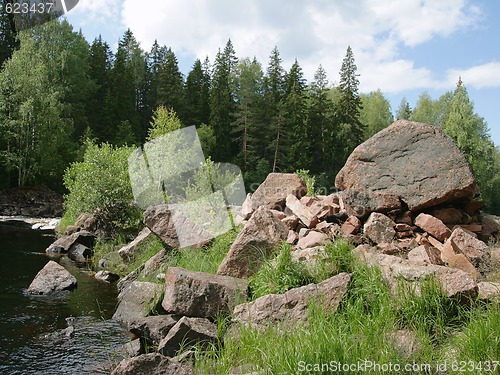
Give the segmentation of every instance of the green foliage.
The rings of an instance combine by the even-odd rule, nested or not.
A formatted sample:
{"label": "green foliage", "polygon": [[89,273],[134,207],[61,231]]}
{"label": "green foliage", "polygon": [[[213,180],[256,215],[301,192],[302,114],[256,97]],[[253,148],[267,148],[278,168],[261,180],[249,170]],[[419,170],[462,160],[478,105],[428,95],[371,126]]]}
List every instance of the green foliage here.
{"label": "green foliage", "polygon": [[269,294],[280,294],[286,292],[287,290],[305,285],[313,281],[312,277],[308,273],[304,265],[293,261],[291,257],[291,245],[283,243],[278,250],[276,258],[271,260],[266,260],[262,267],[250,279],[249,285],[253,299]]}
{"label": "green foliage", "polygon": [[396,119],[399,120],[410,120],[412,113],[412,111],[410,106],[406,98],[403,98],[396,112]]}
{"label": "green foliage", "polygon": [[487,361],[497,361],[500,357],[500,336],[498,333],[498,327],[500,327],[500,303],[495,303],[485,308],[478,308],[471,311],[468,316],[469,320],[462,331],[455,336],[450,342],[448,350],[456,350],[454,353],[454,359],[467,362],[472,361],[478,365],[482,363],[484,368],[477,368],[467,373],[475,373],[480,374],[489,372],[485,366]]}
{"label": "green foliage", "polygon": [[209,125],[202,123],[197,129],[198,136],[205,156],[211,157],[216,146],[216,140],[215,135],[213,129]]}
{"label": "green foliage", "polygon": [[136,227],[141,215],[132,204],[133,198],[131,187],[129,180],[127,160],[133,149],[129,147],[115,147],[106,143],[99,146],[88,141],[83,161],[73,163],[67,170],[64,177],[64,183],[69,192],[65,200],[66,215],[74,221],[80,213],[90,213],[96,215],[101,225],[125,229],[131,227]]}
{"label": "green foliage", "polygon": [[362,104],[362,108],[360,114],[360,121],[366,126],[365,128],[364,139],[368,139],[394,122],[394,119],[391,110],[390,102],[385,98],[380,90],[378,90],[367,94],[361,94],[360,96]]}
{"label": "green foliage", "polygon": [[449,298],[443,293],[442,288],[437,279],[429,277],[419,283],[417,291],[416,285],[410,285],[403,283],[400,285],[399,298],[396,303],[398,307],[397,312],[397,320],[402,327],[408,327],[414,330],[419,330],[429,335],[433,340],[442,341],[449,332],[451,328],[459,326],[463,321],[464,317],[458,301]]}
{"label": "green foliage", "polygon": [[74,131],[83,130],[87,123],[84,112],[88,99],[95,87],[87,75],[88,67],[86,63],[89,52],[88,45],[82,35],[72,31],[72,27],[65,21],[54,21],[19,33],[20,47],[4,65],[0,75],[0,163],[9,172],[15,174],[18,185],[41,183],[47,183],[58,186],[67,163],[71,160],[76,148],[71,137]]}
{"label": "green foliage", "polygon": [[147,140],[150,141],[157,138],[167,134],[173,131],[181,129],[182,125],[175,111],[171,109],[167,109],[165,106],[160,106],[154,112],[152,121],[150,123],[150,128],[148,132]]}
{"label": "green foliage", "polygon": [[315,187],[315,183],[316,179],[315,176],[311,176],[309,173],[309,170],[300,169],[295,172],[306,184],[307,188],[307,195],[310,196],[315,196],[316,194]]}

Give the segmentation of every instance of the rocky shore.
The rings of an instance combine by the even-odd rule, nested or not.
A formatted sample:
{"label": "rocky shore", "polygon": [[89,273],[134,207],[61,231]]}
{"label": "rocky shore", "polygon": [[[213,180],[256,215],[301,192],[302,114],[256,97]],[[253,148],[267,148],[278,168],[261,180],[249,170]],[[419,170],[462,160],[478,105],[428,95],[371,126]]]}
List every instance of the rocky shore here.
{"label": "rocky shore", "polygon": [[54,218],[63,216],[63,195],[46,188],[34,188],[24,187],[22,188],[0,190],[0,217],[4,216],[9,217],[38,218]]}
{"label": "rocky shore", "polygon": [[[332,313],[336,311],[344,297],[353,286],[351,273],[339,272],[320,282],[291,289],[281,294],[268,294],[253,300],[249,294],[248,281],[262,266],[266,259],[273,258],[280,243],[289,243],[294,261],[308,265],[327,258],[325,247],[329,242],[345,239],[354,246],[353,255],[362,262],[380,268],[382,277],[395,294],[402,283],[417,294],[428,277],[436,278],[445,295],[460,304],[469,304],[478,299],[486,303],[500,299],[500,284],[488,278],[500,267],[500,224],[497,217],[485,214],[482,210],[484,206],[477,198],[479,192],[470,167],[465,158],[452,141],[431,125],[399,121],[356,148],[337,178],[336,185],[340,191],[326,196],[306,196],[307,188],[305,182],[295,174],[270,174],[253,195],[248,195],[237,219],[242,227],[215,274],[196,272],[178,267],[169,267],[165,273],[160,273],[160,268],[177,237],[175,231],[164,231],[172,226],[172,215],[167,205],[151,207],[143,214],[146,227],[135,240],[117,252],[126,263],[149,237],[156,236],[163,242],[164,249],[119,283],[119,304],[114,317],[138,338],[135,356],[120,363],[112,374],[164,373],[194,374],[192,352],[180,349],[201,348],[225,341],[220,337],[216,322],[221,313],[230,318],[230,327],[226,335],[235,335],[242,326],[258,330],[269,326],[298,327],[308,320],[308,305],[312,300]],[[84,261],[93,255],[95,224],[91,217],[82,218],[62,237],[47,249],[47,253],[62,253],[77,261]],[[163,282],[140,281],[141,273],[152,275]]]}

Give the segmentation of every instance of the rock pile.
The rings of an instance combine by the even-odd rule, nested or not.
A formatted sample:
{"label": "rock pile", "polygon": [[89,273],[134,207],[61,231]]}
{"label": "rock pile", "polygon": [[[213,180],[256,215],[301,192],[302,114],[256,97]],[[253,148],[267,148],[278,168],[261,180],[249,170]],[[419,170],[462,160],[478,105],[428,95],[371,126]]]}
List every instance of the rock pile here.
{"label": "rock pile", "polygon": [[[337,192],[328,195],[308,196],[305,182],[296,175],[272,173],[253,194],[249,194],[241,209],[242,229],[219,267],[216,275],[190,271],[177,267],[168,269],[164,277],[165,285],[136,281],[139,272],[153,273],[171,247],[175,247],[175,231],[171,230],[170,213],[160,206],[148,208],[144,217],[147,227],[135,241],[118,251],[124,261],[132,256],[140,243],[157,234],[167,247],[142,268],[119,283],[120,303],[114,317],[140,338],[142,346],[157,348],[157,352],[124,360],[112,374],[132,374],[147,369],[153,373],[194,373],[183,361],[186,357],[175,357],[181,347],[202,346],[221,341],[215,321],[221,314],[230,315],[235,326],[241,324],[259,329],[268,325],[301,324],[307,321],[307,305],[312,299],[334,312],[348,289],[352,275],[343,272],[322,282],[290,290],[283,294],[264,296],[248,303],[247,281],[273,253],[279,243],[285,241],[292,245],[292,259],[308,263],[314,262],[324,254],[324,244],[341,236],[356,245],[355,255],[370,265],[377,265],[394,292],[402,281],[419,293],[420,281],[432,276],[437,279],[446,295],[464,304],[477,297],[489,302],[500,297],[500,284],[486,281],[487,274],[500,266],[500,250],[488,247],[488,240],[500,238],[500,225],[496,218],[482,212],[483,204],[476,200],[478,189],[467,160],[450,139],[432,125],[403,121],[398,121],[357,148],[351,155],[336,179]],[[55,244],[51,248],[69,251],[84,233],[80,231]]]}

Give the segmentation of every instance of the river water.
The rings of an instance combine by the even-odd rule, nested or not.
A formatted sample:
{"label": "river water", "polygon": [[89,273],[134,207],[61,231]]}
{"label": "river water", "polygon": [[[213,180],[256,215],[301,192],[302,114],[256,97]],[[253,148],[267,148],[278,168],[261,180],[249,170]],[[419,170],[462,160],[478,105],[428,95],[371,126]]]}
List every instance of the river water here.
{"label": "river water", "polygon": [[[0,223],[0,374],[44,374],[97,374],[110,373],[109,369],[123,358],[123,352],[119,349],[130,340],[127,333],[115,322],[110,319],[116,307],[116,287],[97,281],[84,270],[76,268],[66,257],[55,259],[66,267],[78,280],[78,288],[59,297],[33,296],[26,294],[26,289],[37,273],[50,259],[43,250],[55,239],[38,231]],[[65,319],[71,316],[76,317],[74,335],[69,338],[62,332],[67,326]]]}

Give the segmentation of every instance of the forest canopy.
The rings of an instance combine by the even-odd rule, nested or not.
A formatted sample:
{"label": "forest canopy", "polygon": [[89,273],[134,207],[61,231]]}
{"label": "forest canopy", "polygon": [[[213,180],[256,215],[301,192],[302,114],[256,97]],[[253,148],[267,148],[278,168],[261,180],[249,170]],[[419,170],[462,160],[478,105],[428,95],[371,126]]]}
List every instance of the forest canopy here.
{"label": "forest canopy", "polygon": [[85,140],[117,146],[140,146],[151,133],[150,126],[154,112],[161,107],[175,114],[181,127],[194,125],[198,128],[206,156],[215,161],[234,163],[242,169],[247,187],[257,186],[270,172],[292,172],[303,169],[316,177],[316,185],[331,191],[335,176],[355,147],[397,119],[407,119],[434,124],[452,137],[471,163],[482,192],[482,196],[491,211],[500,211],[500,152],[491,140],[487,124],[475,110],[464,83],[458,76],[456,88],[434,100],[424,91],[412,109],[405,98],[394,112],[381,90],[361,94],[354,52],[348,45],[344,57],[337,67],[327,67],[341,76],[336,86],[328,81],[326,69],[320,64],[311,83],[305,79],[300,63],[296,60],[288,70],[284,68],[278,47],[273,49],[265,66],[254,58],[238,57],[231,40],[219,49],[214,60],[195,60],[188,74],[181,73],[175,51],[156,42],[149,51],[143,50],[130,29],[120,39],[116,52],[100,37],[88,44],[81,32],[75,32],[67,20],[58,20],[18,33],[12,31],[6,14],[2,10],[0,20],[0,188],[30,185],[44,185],[61,190],[64,172],[72,162],[81,161],[85,150]]}

